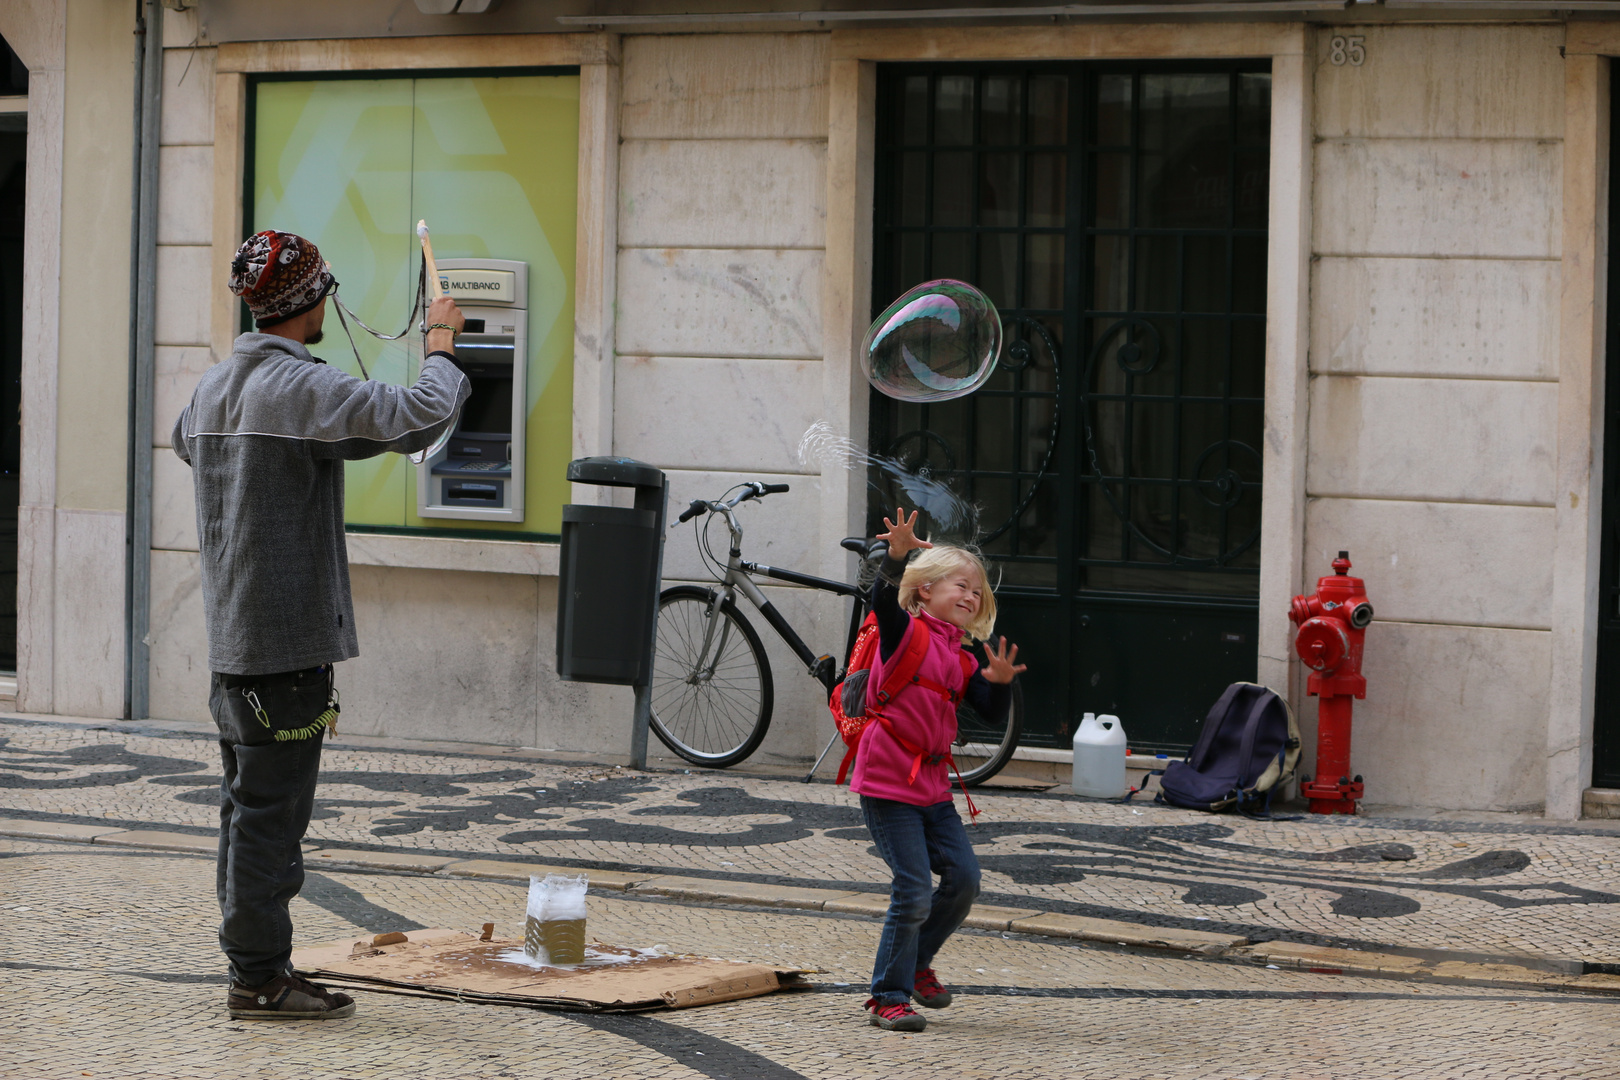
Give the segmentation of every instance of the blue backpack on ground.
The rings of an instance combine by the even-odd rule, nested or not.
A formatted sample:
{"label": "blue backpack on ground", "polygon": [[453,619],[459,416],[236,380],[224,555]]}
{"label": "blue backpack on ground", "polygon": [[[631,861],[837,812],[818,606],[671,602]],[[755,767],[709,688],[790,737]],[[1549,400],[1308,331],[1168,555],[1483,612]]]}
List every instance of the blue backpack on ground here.
{"label": "blue backpack on ground", "polygon": [[1184,762],[1172,762],[1164,771],[1156,801],[1186,808],[1216,812],[1232,809],[1254,816],[1267,816],[1272,795],[1293,777],[1302,751],[1298,729],[1286,701],[1267,687],[1240,681],[1229,686],[1208,713],[1198,741]]}

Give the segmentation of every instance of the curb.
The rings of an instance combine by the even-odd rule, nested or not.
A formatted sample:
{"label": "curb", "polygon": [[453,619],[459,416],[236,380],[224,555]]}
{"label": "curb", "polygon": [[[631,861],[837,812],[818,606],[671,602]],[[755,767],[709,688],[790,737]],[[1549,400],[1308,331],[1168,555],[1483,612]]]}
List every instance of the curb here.
{"label": "curb", "polygon": [[[1281,941],[1254,943],[1240,936],[978,904],[963,924],[971,928],[1142,949],[1326,975],[1395,979],[1505,989],[1577,992],[1620,995],[1620,974],[1582,974],[1582,961],[1543,957],[1543,963],[1565,970],[1546,970],[1502,962],[1491,963],[1324,947]],[[586,869],[590,886],[599,891],[742,906],[793,909],[882,918],[889,901],[880,894],[745,882],[728,882],[674,875]],[[398,852],[384,853],[306,845],[305,864],[518,883],[550,873],[578,875],[582,868]],[[218,842],[211,837],[151,830],[0,818],[0,837],[77,843],[214,856]]]}

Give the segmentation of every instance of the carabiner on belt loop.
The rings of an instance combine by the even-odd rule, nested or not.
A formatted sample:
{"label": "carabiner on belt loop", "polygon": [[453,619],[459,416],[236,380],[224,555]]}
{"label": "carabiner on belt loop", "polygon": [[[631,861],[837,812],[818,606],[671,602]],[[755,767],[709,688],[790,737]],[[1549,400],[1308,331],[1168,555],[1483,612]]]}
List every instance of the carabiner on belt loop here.
{"label": "carabiner on belt loop", "polygon": [[255,716],[265,728],[272,727],[270,719],[260,703],[255,691],[251,688],[244,688],[242,693],[252,708]]}

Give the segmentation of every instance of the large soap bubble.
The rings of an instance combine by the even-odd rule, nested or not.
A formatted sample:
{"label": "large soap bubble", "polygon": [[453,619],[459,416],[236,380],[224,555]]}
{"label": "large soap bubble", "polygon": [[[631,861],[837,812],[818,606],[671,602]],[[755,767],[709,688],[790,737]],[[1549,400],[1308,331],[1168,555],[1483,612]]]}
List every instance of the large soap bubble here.
{"label": "large soap bubble", "polygon": [[889,397],[912,402],[943,401],[967,395],[982,386],[992,374],[1002,346],[1001,319],[989,298],[976,287],[958,280],[944,279],[923,283],[906,292],[875,320],[861,343],[861,364],[872,385]]}

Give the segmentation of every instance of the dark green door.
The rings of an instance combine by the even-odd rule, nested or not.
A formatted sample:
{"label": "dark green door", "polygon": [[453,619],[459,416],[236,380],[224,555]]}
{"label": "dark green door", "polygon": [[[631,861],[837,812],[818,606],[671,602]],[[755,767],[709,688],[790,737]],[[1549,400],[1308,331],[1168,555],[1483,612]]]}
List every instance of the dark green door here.
{"label": "dark green door", "polygon": [[[901,403],[873,393],[870,430],[872,450],[961,494],[978,512],[972,529],[934,522],[937,536],[978,540],[1000,576],[1001,631],[1019,643],[1028,662],[1026,743],[1066,746],[1080,711],[1116,712],[1139,750],[1184,750],[1196,737],[1198,721],[1227,683],[1256,676],[1270,76],[1266,64],[897,65],[880,70],[873,314],[909,287],[930,278],[959,277],[985,289],[1004,316],[1010,343],[989,386],[970,397],[932,405]],[[872,510],[911,502],[916,486],[879,467],[871,473]]]}

